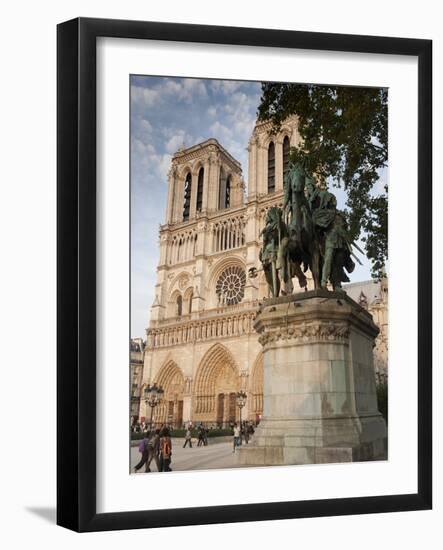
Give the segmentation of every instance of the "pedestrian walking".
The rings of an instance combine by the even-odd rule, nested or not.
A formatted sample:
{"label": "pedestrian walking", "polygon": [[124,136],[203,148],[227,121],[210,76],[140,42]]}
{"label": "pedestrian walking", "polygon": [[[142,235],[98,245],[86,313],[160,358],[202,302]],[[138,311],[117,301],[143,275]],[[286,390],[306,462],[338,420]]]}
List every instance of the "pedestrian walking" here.
{"label": "pedestrian walking", "polygon": [[159,453],[160,455],[160,430],[158,429],[153,432],[148,444],[148,449],[149,453],[148,455],[148,459],[146,463],[146,472],[150,472],[150,465],[153,459],[157,467],[157,471],[161,472]]}
{"label": "pedestrian walking", "polygon": [[185,437],[185,441],[183,447],[184,449],[189,442],[189,445],[192,449],[192,436],[191,429],[188,427],[186,431]]}
{"label": "pedestrian walking", "polygon": [[250,439],[253,435],[255,431],[254,428],[254,427],[252,422],[250,422],[248,426],[248,435]]}
{"label": "pedestrian walking", "polygon": [[243,428],[243,434],[245,443],[248,444],[249,440],[249,427],[248,423],[244,423]]}
{"label": "pedestrian walking", "polygon": [[160,471],[165,472],[172,471],[170,467],[172,456],[172,442],[170,437],[168,428],[164,428],[160,434],[160,441],[159,445],[160,449]]}
{"label": "pedestrian walking", "polygon": [[149,437],[147,433],[146,435],[141,441],[139,445],[139,451],[142,455],[140,460],[138,464],[134,467],[134,472],[138,472],[143,466],[144,465],[146,465],[145,471],[149,471],[147,463],[149,459],[150,454],[149,443]]}
{"label": "pedestrian walking", "polygon": [[234,435],[233,440],[233,453],[235,453],[236,449],[236,448],[240,446],[240,429],[236,422],[234,425],[233,432]]}
{"label": "pedestrian walking", "polygon": [[198,447],[204,445],[204,430],[203,426],[200,426],[198,432],[198,441],[197,445]]}

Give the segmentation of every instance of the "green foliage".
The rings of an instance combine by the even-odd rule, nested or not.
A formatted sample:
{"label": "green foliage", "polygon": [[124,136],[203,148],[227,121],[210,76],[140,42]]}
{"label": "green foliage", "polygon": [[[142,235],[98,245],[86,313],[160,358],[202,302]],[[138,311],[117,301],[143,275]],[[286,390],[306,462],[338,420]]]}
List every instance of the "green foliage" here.
{"label": "green foliage", "polygon": [[229,436],[233,435],[233,430],[230,428],[214,428],[207,433],[208,438],[211,437]]}
{"label": "green foliage", "polygon": [[359,239],[363,229],[367,255],[371,262],[373,275],[380,278],[387,256],[387,187],[377,189],[380,170],[387,166],[388,150],[388,112],[387,108],[388,94],[386,89],[273,83],[262,83],[262,96],[258,112],[259,120],[272,120],[274,133],[288,116],[296,113],[299,123],[299,131],[302,139],[300,145],[290,151],[293,162],[301,162],[309,172],[317,174],[321,182],[331,181],[334,186],[343,188],[347,195],[346,209],[352,239]]}
{"label": "green foliage", "polygon": [[378,405],[379,410],[386,422],[387,425],[388,421],[388,384],[386,379],[382,380],[384,381],[379,381],[376,386],[377,399]]}

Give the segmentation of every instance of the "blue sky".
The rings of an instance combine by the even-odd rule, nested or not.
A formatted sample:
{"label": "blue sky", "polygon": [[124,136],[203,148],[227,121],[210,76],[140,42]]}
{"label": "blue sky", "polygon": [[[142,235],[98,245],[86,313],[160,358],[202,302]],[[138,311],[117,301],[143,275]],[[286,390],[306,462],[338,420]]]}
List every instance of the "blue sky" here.
{"label": "blue sky", "polygon": [[[188,147],[212,137],[217,139],[242,165],[244,178],[247,183],[247,145],[256,120],[256,115],[261,93],[260,83],[233,81],[137,76],[131,76],[131,337],[144,337],[149,318],[149,310],[154,298],[154,289],[158,259],[158,225],[164,223],[167,188],[167,174],[172,156],[181,146]],[[357,266],[350,281],[370,279],[368,262],[363,257],[364,267]],[[339,206],[343,208],[344,194],[335,189],[331,190],[337,194]]]}

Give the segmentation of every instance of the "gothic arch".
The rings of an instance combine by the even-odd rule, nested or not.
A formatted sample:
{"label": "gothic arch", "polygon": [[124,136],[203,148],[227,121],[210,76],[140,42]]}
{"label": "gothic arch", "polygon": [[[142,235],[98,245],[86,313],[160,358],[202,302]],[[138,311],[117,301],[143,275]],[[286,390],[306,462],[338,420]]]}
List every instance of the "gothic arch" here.
{"label": "gothic arch", "polygon": [[177,289],[177,286],[180,280],[180,279],[187,280],[186,284],[186,288],[189,285],[192,279],[192,274],[187,271],[183,270],[178,273],[173,279],[168,288],[168,290],[167,294],[172,297],[172,292]]}
{"label": "gothic arch", "polygon": [[157,374],[154,378],[154,381],[157,385],[162,386],[166,393],[175,379],[180,378],[184,385],[184,376],[181,369],[178,366],[176,362],[171,359],[169,359],[162,365]]}
{"label": "gothic arch", "polygon": [[183,421],[183,400],[185,385],[185,381],[183,373],[175,361],[168,359],[162,366],[157,374],[154,378],[154,382],[163,388],[164,392],[162,403],[155,408],[153,417],[155,425],[158,426],[165,424],[171,424],[176,427],[182,427]]}
{"label": "gothic arch", "polygon": [[204,161],[200,160],[198,160],[193,166],[192,171],[192,175],[194,176],[198,176],[198,174],[201,168],[205,169],[204,168]]}
{"label": "gothic arch", "polygon": [[227,365],[234,373],[236,378],[239,378],[239,373],[237,365],[233,356],[229,350],[223,345],[219,343],[216,343],[207,351],[201,360],[196,372],[195,383],[195,394],[210,394],[216,391],[215,390],[216,380],[222,369]]}
{"label": "gothic arch", "polygon": [[185,178],[188,173],[193,173],[193,168],[191,164],[186,164],[186,165],[180,168],[178,176],[179,179],[184,181]]}
{"label": "gothic arch", "polygon": [[283,186],[289,168],[290,156],[290,147],[291,149],[290,137],[286,132],[283,136],[281,154],[281,159],[283,174],[282,172],[283,182]]}
{"label": "gothic arch", "polygon": [[185,300],[189,300],[189,298],[193,293],[193,287],[191,286],[185,290],[183,295]]}
{"label": "gothic arch", "polygon": [[226,166],[222,165],[220,168],[219,177],[218,200],[218,209],[222,210],[230,208],[231,204],[231,195],[233,176],[233,172]]}
{"label": "gothic arch", "polygon": [[[179,297],[183,298],[182,297],[180,290],[176,289],[170,295],[167,306],[167,313],[168,317],[176,317],[178,316],[177,305],[177,301]],[[183,306],[183,301],[182,304]]]}
{"label": "gothic arch", "polygon": [[277,153],[275,144],[274,140],[271,140],[267,148],[267,192],[271,193],[275,192],[276,186],[276,153]]}
{"label": "gothic arch", "polygon": [[194,288],[190,285],[185,291],[183,295],[183,307],[184,305],[183,311],[185,315],[191,313],[192,311],[192,300],[194,292]]}
{"label": "gothic arch", "polygon": [[221,424],[234,421],[236,417],[235,393],[240,389],[240,379],[238,367],[230,351],[220,343],[215,343],[204,355],[197,369],[194,386],[194,418],[198,420],[215,422]]}
{"label": "gothic arch", "polygon": [[192,186],[193,180],[192,173],[188,172],[185,177],[184,181],[183,194],[183,213],[182,217],[183,221],[189,220],[190,216],[191,206]]}
{"label": "gothic arch", "polygon": [[275,143],[278,139],[278,134],[277,136],[267,132],[261,136],[261,140],[260,146],[267,151],[271,142]]}
{"label": "gothic arch", "polygon": [[203,207],[204,182],[205,178],[205,169],[203,165],[200,164],[196,173],[197,182],[196,195],[196,204],[195,206],[196,212],[201,212]]}
{"label": "gothic arch", "polygon": [[276,143],[282,144],[285,138],[288,137],[290,144],[292,144],[292,140],[293,130],[292,128],[286,125],[283,125],[280,129],[278,134],[276,138]]}

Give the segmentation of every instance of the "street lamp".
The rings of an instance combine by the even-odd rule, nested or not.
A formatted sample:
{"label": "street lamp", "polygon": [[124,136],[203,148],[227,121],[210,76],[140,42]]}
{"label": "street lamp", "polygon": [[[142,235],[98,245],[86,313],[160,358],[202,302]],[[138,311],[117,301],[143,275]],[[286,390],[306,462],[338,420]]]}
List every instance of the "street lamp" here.
{"label": "street lamp", "polygon": [[147,404],[151,407],[150,422],[150,429],[152,430],[153,409],[158,405],[159,405],[163,398],[164,392],[161,386],[157,386],[155,382],[152,386],[148,385],[145,389],[145,400]]}
{"label": "street lamp", "polygon": [[242,440],[242,434],[241,436],[242,428],[242,418],[241,413],[242,415],[242,409],[245,405],[246,403],[247,395],[245,391],[241,390],[236,394],[236,402],[239,409],[240,417],[240,443]]}
{"label": "street lamp", "polygon": [[131,396],[131,427],[135,425],[139,417],[139,411],[140,397],[135,395],[135,393],[134,392]]}

